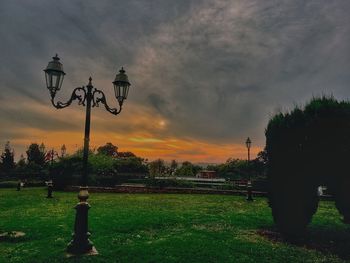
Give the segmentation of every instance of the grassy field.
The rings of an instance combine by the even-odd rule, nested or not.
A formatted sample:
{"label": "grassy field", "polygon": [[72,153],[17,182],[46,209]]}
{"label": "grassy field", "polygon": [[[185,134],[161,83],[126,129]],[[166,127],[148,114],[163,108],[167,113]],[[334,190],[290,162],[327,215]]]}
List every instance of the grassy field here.
{"label": "grassy field", "polygon": [[77,200],[76,193],[56,192],[53,199],[45,199],[45,188],[31,188],[18,192],[13,189],[0,189],[0,232],[18,230],[26,233],[25,238],[15,241],[0,241],[0,262],[202,262],[284,262],[349,262],[350,256],[346,254],[350,248],[350,232],[346,226],[341,223],[340,217],[332,202],[322,202],[310,228],[310,239],[304,243],[293,245],[282,241],[275,237],[274,241],[258,233],[262,230],[273,231],[273,224],[270,211],[265,198],[258,198],[252,203],[247,203],[243,197],[235,196],[203,195],[147,194],[90,194],[91,207],[89,220],[92,239],[100,255],[91,257],[65,259],[65,248],[70,239],[74,220],[74,206]]}

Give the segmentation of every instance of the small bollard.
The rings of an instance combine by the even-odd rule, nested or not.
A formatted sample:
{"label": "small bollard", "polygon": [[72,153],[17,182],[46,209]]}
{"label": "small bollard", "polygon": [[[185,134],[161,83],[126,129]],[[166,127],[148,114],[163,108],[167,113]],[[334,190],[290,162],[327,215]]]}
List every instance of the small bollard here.
{"label": "small bollard", "polygon": [[48,185],[48,189],[47,198],[52,198],[53,187],[53,183],[51,182],[49,182]]}
{"label": "small bollard", "polygon": [[246,200],[249,201],[254,201],[252,195],[252,184],[250,180],[249,180],[247,184],[247,195]]}

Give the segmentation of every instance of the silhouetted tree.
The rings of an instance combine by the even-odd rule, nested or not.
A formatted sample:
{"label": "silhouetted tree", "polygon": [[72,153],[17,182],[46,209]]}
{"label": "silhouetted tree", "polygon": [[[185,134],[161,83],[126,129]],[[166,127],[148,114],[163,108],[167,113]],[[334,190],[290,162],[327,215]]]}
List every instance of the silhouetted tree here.
{"label": "silhouetted tree", "polygon": [[23,155],[24,154],[21,154],[19,159],[16,164],[15,172],[18,178],[23,178],[27,177],[25,176],[27,172],[29,172],[27,168],[27,165],[26,160]]}
{"label": "silhouetted tree", "polygon": [[159,176],[163,175],[164,172],[166,167],[165,164],[164,160],[160,159],[158,159],[149,163],[149,172],[151,177]]}
{"label": "silhouetted tree", "polygon": [[97,153],[99,154],[103,154],[108,156],[115,157],[118,155],[118,147],[109,142],[104,145],[99,147],[98,146]]}
{"label": "silhouetted tree", "polygon": [[20,167],[25,167],[26,163],[26,161],[22,153],[20,156],[20,158],[17,163],[17,166]]}
{"label": "silhouetted tree", "polygon": [[[66,157],[62,158],[59,162],[54,162],[52,166],[51,167],[51,174],[52,172],[51,178],[53,181],[54,189],[61,190],[68,185],[75,184],[79,184],[81,179],[82,167],[82,156],[76,155]],[[89,169],[91,169],[91,167],[89,164]]]}
{"label": "silhouetted tree", "polygon": [[180,176],[185,176],[192,177],[196,175],[202,168],[200,166],[192,164],[192,163],[188,161],[184,161],[181,166],[181,167],[176,170],[175,175]]}
{"label": "silhouetted tree", "polygon": [[36,143],[32,143],[28,148],[26,152],[27,156],[28,164],[35,164],[41,167],[44,166],[45,162],[45,155],[46,155],[45,151],[45,147],[43,143],[40,146]]}
{"label": "silhouetted tree", "polygon": [[268,158],[267,153],[265,148],[264,150],[259,152],[257,155],[257,157],[250,162],[250,170],[251,176],[256,177],[265,178],[267,173]]}
{"label": "silhouetted tree", "polygon": [[11,148],[9,140],[5,145],[3,153],[1,155],[1,167],[3,171],[8,172],[14,169],[15,167],[14,156],[14,152]]}
{"label": "silhouetted tree", "polygon": [[177,164],[176,160],[172,160],[170,165],[170,169],[171,173],[174,173],[178,167],[178,162]]}
{"label": "silhouetted tree", "polygon": [[266,165],[268,162],[268,155],[266,149],[266,148],[262,151],[261,151],[257,154],[257,158],[256,159],[260,162]]}
{"label": "silhouetted tree", "polygon": [[126,158],[135,157],[137,156],[133,153],[129,151],[125,151],[127,152],[118,152],[118,155],[116,155],[120,158]]}
{"label": "silhouetted tree", "polygon": [[143,159],[139,157],[128,157],[126,158],[117,158],[115,161],[115,166],[118,173],[132,173],[137,174],[141,173],[144,174],[148,173],[148,169]]}

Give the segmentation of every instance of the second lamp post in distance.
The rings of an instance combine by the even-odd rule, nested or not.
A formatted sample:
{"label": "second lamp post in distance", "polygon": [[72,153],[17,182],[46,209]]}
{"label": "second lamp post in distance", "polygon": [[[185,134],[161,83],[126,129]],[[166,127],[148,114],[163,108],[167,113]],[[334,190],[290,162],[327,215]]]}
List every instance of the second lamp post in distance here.
{"label": "second lamp post in distance", "polygon": [[248,153],[248,160],[247,164],[248,166],[248,170],[247,168],[249,175],[248,174],[247,188],[247,195],[246,200],[249,201],[253,201],[252,192],[252,184],[251,179],[250,158],[250,151],[251,143],[252,143],[250,138],[248,137],[245,143],[246,143],[246,145]]}

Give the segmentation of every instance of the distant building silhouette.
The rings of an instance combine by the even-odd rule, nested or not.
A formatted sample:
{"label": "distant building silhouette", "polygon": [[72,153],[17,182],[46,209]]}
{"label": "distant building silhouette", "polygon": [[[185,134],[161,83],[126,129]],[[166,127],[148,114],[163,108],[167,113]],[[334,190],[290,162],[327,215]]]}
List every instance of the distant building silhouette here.
{"label": "distant building silhouette", "polygon": [[199,172],[196,176],[198,178],[206,178],[210,179],[213,178],[217,178],[217,174],[216,171],[207,170],[203,170]]}

